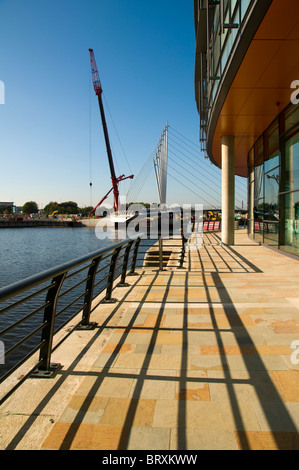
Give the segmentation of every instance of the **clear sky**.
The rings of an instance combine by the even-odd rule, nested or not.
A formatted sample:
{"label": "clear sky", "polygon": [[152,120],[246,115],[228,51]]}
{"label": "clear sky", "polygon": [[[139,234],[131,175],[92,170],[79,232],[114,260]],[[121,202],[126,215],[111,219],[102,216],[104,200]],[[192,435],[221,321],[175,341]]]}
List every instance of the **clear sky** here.
{"label": "clear sky", "polygon": [[[93,47],[103,88],[103,99],[117,174],[137,175],[158,141],[166,122],[192,142],[198,143],[199,121],[194,95],[194,66],[195,44],[193,0],[50,0],[0,0],[0,79],[5,85],[5,104],[0,105],[0,139],[1,171],[0,201],[14,201],[16,205],[22,205],[29,200],[35,200],[41,208],[51,201],[61,202],[73,200],[80,206],[95,205],[111,187],[110,175],[97,98],[92,87],[88,49]],[[203,202],[174,179],[169,179],[169,202],[186,203]],[[146,202],[158,202],[157,191],[153,180],[139,197]],[[129,188],[130,180],[121,184],[120,191],[124,195]],[[93,183],[91,194],[89,182]]]}

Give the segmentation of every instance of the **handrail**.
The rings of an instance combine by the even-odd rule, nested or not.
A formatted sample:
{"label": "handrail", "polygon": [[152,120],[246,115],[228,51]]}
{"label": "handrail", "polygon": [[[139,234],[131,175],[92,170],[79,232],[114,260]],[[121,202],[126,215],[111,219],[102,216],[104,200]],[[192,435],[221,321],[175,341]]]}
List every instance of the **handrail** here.
{"label": "handrail", "polygon": [[[97,307],[92,306],[92,301],[106,290],[105,297],[98,302],[113,302],[111,295],[114,288],[114,282],[119,276],[121,280],[118,286],[126,286],[126,276],[135,274],[137,255],[141,239],[144,234],[139,234],[134,237],[129,238],[102,249],[87,254],[76,259],[39,273],[0,289],[0,339],[5,346],[8,340],[5,335],[13,336],[15,343],[10,345],[5,353],[5,364],[4,371],[0,378],[0,384],[6,380],[11,374],[34,354],[39,350],[39,360],[32,370],[26,374],[25,379],[29,376],[51,377],[60,366],[60,364],[51,364],[51,355],[57,345],[53,348],[53,337],[67,323],[78,314],[82,313],[82,320],[72,329],[90,329],[98,325],[90,321],[91,312]],[[64,315],[68,308],[73,308],[78,301],[84,303],[66,317],[60,318],[61,324],[57,326],[57,318]],[[30,319],[30,329],[27,325],[22,338],[14,331]],[[41,336],[32,343],[24,348],[24,344],[33,338],[38,332]],[[57,312],[58,301],[63,298],[64,305],[60,312]],[[7,363],[7,356],[17,352],[17,357],[12,359]],[[0,398],[0,405],[14,390],[10,390],[4,397]],[[69,333],[59,342],[59,346],[68,337]],[[74,279],[75,285],[70,286],[70,279]],[[80,289],[78,296],[74,298],[77,293],[72,292]],[[80,267],[74,274],[70,272]],[[23,298],[19,299],[21,294],[25,294]],[[97,275],[102,275],[98,280]]]}

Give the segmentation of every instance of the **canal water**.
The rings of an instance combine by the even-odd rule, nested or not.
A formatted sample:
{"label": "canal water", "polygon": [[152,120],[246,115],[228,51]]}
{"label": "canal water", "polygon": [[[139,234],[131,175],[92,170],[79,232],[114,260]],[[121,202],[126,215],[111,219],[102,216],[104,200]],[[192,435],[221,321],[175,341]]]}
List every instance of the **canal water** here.
{"label": "canal water", "polygon": [[32,228],[14,228],[0,229],[0,288],[68,261],[71,261],[91,252],[107,247],[116,241],[107,239],[100,240],[96,237],[95,228],[81,227],[74,228],[72,227],[36,227]]}

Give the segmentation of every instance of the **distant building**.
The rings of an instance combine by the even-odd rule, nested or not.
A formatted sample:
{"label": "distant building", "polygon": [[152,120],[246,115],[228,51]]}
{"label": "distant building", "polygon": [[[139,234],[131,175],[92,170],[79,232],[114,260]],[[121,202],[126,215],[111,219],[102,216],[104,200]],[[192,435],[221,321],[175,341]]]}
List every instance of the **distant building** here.
{"label": "distant building", "polygon": [[0,213],[1,213],[7,208],[9,208],[11,213],[21,213],[22,211],[22,206],[16,206],[15,207],[14,202],[0,202]]}
{"label": "distant building", "polygon": [[5,209],[9,209],[11,211],[9,212],[14,212],[14,207],[15,207],[13,202],[0,202],[0,213],[4,212]]}
{"label": "distant building", "polygon": [[200,140],[202,149],[213,163],[222,169],[222,242],[228,244],[234,244],[234,217],[235,199],[234,176],[248,177],[248,225],[249,235],[258,241],[288,252],[299,255],[299,42],[299,1],[290,0],[195,0],[196,57],[195,62],[195,97],[200,118]]}

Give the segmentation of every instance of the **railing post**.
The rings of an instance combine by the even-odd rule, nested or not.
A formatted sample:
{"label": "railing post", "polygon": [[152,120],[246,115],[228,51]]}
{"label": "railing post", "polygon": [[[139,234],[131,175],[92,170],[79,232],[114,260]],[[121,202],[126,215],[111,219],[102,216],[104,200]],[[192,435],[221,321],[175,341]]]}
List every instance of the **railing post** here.
{"label": "railing post", "polygon": [[129,276],[136,276],[138,275],[135,271],[137,259],[138,251],[141,240],[141,238],[138,238],[135,244],[133,256],[132,261],[131,269],[128,275]]}
{"label": "railing post", "polygon": [[82,322],[78,325],[76,329],[81,330],[92,329],[97,326],[97,322],[90,322],[90,315],[94,289],[94,284],[97,271],[99,264],[102,258],[102,256],[94,259],[92,262],[88,272],[88,278],[86,284],[86,293],[84,299],[84,305],[82,315]]}
{"label": "railing post", "polygon": [[186,237],[185,239],[184,228],[184,213],[181,209],[181,232],[182,246],[182,250],[180,260],[180,264],[178,268],[179,269],[183,269],[183,265],[185,254],[185,244],[187,241]]}
{"label": "railing post", "polygon": [[40,364],[37,369],[37,370],[33,372],[32,377],[50,377],[60,368],[60,364],[50,364],[54,329],[56,312],[57,302],[59,294],[61,288],[66,275],[66,272],[53,278],[52,283],[54,287],[49,288],[46,299],[46,302],[50,304],[45,308],[44,313],[44,322],[46,325],[42,331],[42,345],[40,349],[40,355],[39,360]]}
{"label": "railing post", "polygon": [[133,241],[132,241],[130,242],[129,242],[127,247],[126,248],[124,258],[123,267],[121,277],[121,279],[117,286],[120,287],[128,287],[129,285],[129,284],[125,282],[129,256],[131,250],[132,244],[133,246]]}
{"label": "railing post", "polygon": [[116,262],[117,260],[122,247],[120,247],[115,249],[113,254],[111,258],[111,261],[109,274],[107,284],[106,296],[105,297],[102,301],[104,303],[113,303],[117,301],[117,299],[115,299],[111,298],[113,287],[114,278],[116,266]]}
{"label": "railing post", "polygon": [[163,271],[163,242],[161,234],[158,235],[159,247],[159,270],[162,271]]}

